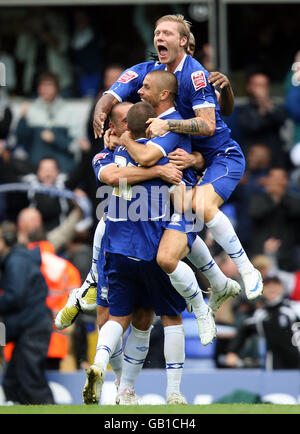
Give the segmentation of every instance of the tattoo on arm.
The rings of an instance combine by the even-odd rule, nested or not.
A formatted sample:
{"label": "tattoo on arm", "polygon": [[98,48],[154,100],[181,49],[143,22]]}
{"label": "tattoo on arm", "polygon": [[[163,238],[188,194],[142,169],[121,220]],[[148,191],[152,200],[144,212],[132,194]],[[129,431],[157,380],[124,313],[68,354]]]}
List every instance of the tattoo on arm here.
{"label": "tattoo on arm", "polygon": [[210,136],[214,133],[215,127],[215,117],[214,108],[208,108],[204,109],[198,109],[195,111],[196,117],[191,119],[185,120],[178,120],[170,119],[168,120],[169,130],[173,132],[177,133],[206,136]]}

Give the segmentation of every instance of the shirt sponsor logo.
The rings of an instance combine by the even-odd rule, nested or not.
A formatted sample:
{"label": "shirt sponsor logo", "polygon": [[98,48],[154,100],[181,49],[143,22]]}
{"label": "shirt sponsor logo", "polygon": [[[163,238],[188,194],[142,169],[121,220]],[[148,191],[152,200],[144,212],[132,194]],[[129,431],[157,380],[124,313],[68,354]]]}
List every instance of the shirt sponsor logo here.
{"label": "shirt sponsor logo", "polygon": [[99,153],[94,156],[93,160],[93,164],[96,164],[97,161],[106,158],[107,154],[108,155],[110,154],[107,152],[102,152],[104,153]]}
{"label": "shirt sponsor logo", "polygon": [[134,71],[130,70],[121,75],[121,77],[116,81],[123,83],[127,83],[138,77],[138,74]]}
{"label": "shirt sponsor logo", "polygon": [[191,74],[193,85],[196,91],[204,87],[206,87],[207,83],[206,82],[205,73],[202,71],[196,71]]}

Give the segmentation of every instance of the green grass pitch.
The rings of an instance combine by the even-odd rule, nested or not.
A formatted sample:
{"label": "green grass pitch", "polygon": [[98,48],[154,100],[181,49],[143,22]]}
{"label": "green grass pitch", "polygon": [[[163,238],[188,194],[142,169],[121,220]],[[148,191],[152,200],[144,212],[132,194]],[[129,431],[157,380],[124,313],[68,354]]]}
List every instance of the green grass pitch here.
{"label": "green grass pitch", "polygon": [[300,405],[286,405],[264,404],[212,404],[210,405],[201,405],[171,406],[165,405],[157,406],[150,405],[146,406],[105,406],[93,405],[89,406],[79,405],[49,405],[34,406],[30,405],[26,406],[17,405],[13,406],[0,406],[0,414],[104,414],[108,415],[121,414],[135,415],[144,414],[151,414],[156,416],[160,414],[169,415],[196,414],[300,414]]}

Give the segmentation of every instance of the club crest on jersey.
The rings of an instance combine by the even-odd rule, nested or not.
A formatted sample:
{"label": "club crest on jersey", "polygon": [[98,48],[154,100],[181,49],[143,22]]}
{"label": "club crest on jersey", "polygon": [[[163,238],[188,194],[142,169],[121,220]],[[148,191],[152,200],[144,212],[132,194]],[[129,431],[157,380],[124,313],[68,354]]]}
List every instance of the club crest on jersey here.
{"label": "club crest on jersey", "polygon": [[103,153],[99,153],[94,156],[93,161],[94,166],[97,162],[98,161],[103,159],[106,158],[107,154],[108,155],[110,154],[107,152],[101,152]]}
{"label": "club crest on jersey", "polygon": [[196,91],[204,87],[206,87],[206,79],[204,71],[198,70],[200,71],[196,71],[191,74],[193,85]]}
{"label": "club crest on jersey", "polygon": [[121,77],[116,81],[123,83],[127,83],[139,76],[138,75],[135,71],[130,70],[121,75]]}

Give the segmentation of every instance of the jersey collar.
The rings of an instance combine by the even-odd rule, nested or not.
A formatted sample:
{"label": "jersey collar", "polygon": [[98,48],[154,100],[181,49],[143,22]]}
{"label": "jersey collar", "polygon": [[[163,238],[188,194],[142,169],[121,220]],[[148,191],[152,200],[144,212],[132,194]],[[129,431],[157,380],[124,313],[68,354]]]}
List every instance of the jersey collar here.
{"label": "jersey collar", "polygon": [[170,114],[174,112],[175,110],[176,112],[176,108],[174,106],[170,108],[166,110],[166,111],[162,113],[158,116],[156,117],[161,118]]}
{"label": "jersey collar", "polygon": [[[187,53],[186,55],[185,53],[182,59],[178,65],[177,66],[174,72],[173,71],[174,75],[176,72],[182,71],[186,57],[187,57]],[[167,67],[164,69],[167,70]]]}

